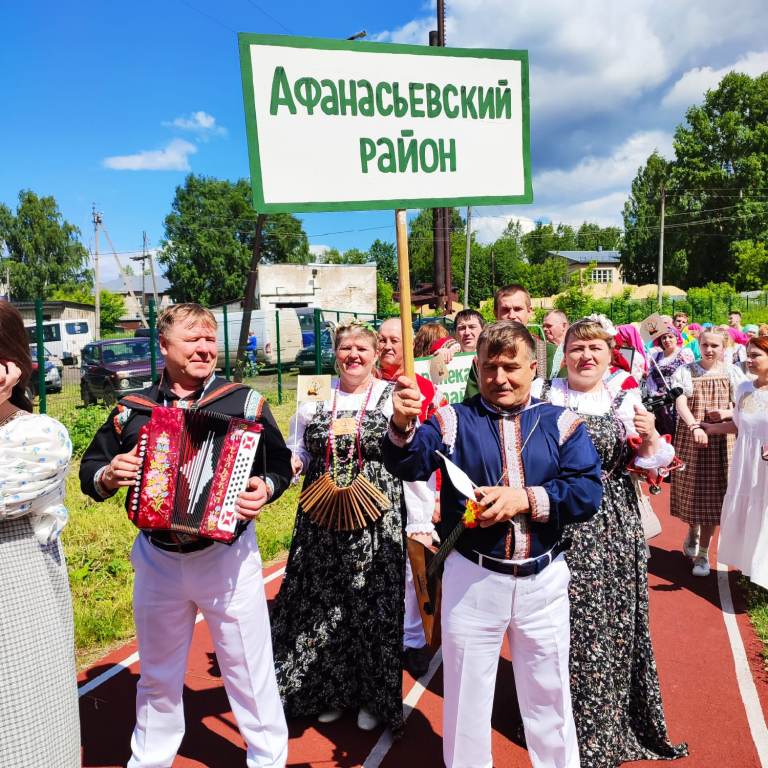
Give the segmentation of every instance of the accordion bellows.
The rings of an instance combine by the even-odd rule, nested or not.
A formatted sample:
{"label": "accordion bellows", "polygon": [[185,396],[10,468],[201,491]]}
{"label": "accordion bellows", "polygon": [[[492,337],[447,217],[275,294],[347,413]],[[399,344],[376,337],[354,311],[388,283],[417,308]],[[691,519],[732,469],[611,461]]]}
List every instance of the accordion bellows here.
{"label": "accordion bellows", "polygon": [[140,429],[137,452],[142,462],[135,484],[130,490],[127,506],[130,520],[141,530],[166,530],[195,535],[227,543],[233,540],[237,524],[235,505],[238,494],[247,488],[262,430],[261,424],[204,410],[157,407],[152,409],[150,421]]}

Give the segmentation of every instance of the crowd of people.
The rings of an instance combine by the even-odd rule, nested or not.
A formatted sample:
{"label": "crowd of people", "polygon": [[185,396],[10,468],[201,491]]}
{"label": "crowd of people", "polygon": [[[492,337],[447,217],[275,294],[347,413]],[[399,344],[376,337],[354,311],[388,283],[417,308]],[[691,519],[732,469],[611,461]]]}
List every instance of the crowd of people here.
{"label": "crowd of people", "polygon": [[[690,323],[683,312],[664,318],[651,334],[632,324],[615,326],[602,314],[576,319],[552,309],[537,326],[528,291],[517,284],[496,291],[492,324],[471,308],[456,314],[452,334],[438,321],[420,327],[413,344],[416,356],[440,356],[447,366],[457,352],[473,354],[463,403],[450,404],[428,377],[406,377],[401,320],[393,317],[376,329],[357,321],[337,326],[333,334],[337,374],[328,399],[300,403],[286,442],[260,394],[216,376],[216,319],[195,303],[173,305],[157,321],[165,367],[159,381],[142,396],[117,403],[79,464],[81,488],[97,502],[135,484],[141,468],[138,441],[156,406],[204,409],[257,422],[263,427],[251,478],[237,500],[234,540],[229,546],[187,532],[140,530],[130,555],[135,574],[134,611],[141,666],[129,768],[171,766],[185,732],[182,689],[197,611],[207,620],[233,715],[246,744],[248,768],[286,765],[289,717],[312,717],[329,724],[351,711],[363,731],[385,725],[397,737],[403,732],[402,671],[421,677],[430,663],[407,546],[409,539],[433,550],[455,530],[462,530],[444,563],[442,580],[443,758],[448,768],[492,766],[491,719],[497,668],[504,638],[509,642],[524,741],[534,768],[610,768],[633,760],[672,760],[687,755],[687,746],[669,739],[649,626],[646,500],[639,478],[671,481],[671,513],[689,527],[681,546],[698,578],[709,575],[710,542],[719,525],[718,558],[768,589],[768,327],[744,326],[734,311],[727,326]],[[0,664],[7,674],[0,695],[0,765],[76,767],[79,763],[79,733],[72,639],[72,609],[59,535],[67,520],[62,496],[72,446],[61,424],[34,413],[23,392],[32,370],[20,315],[0,301],[0,570],[2,578]],[[299,477],[304,476],[283,584],[269,616],[253,521]],[[475,486],[472,498],[450,478],[457,467]]]}

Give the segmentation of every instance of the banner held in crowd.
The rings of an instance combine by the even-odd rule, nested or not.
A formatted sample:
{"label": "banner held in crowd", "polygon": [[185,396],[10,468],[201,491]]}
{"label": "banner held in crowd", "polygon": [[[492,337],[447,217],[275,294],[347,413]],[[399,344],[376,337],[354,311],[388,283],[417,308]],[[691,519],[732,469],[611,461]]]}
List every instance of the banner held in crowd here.
{"label": "banner held in crowd", "polygon": [[446,398],[451,405],[463,402],[470,371],[475,359],[475,352],[457,353],[449,363],[445,364],[445,373],[437,379],[434,374],[435,367],[433,364],[435,357],[416,358],[415,363],[415,372],[431,381]]}

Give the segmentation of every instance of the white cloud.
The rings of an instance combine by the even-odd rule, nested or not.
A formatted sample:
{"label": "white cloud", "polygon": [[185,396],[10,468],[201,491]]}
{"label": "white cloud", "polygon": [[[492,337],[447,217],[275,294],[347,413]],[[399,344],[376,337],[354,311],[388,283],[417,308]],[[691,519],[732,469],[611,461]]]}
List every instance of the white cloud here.
{"label": "white cloud", "polygon": [[535,176],[533,180],[535,203],[531,206],[502,208],[499,214],[473,216],[473,227],[480,242],[491,242],[497,238],[511,219],[520,219],[524,231],[530,231],[537,220],[568,224],[577,227],[585,221],[597,223],[603,226],[622,226],[621,212],[630,190],[630,185],[638,170],[654,150],[667,157],[672,157],[671,135],[660,131],[634,133],[607,155],[585,157],[571,168],[546,171]]}
{"label": "white cloud", "polygon": [[[529,52],[531,109],[535,201],[533,205],[478,209],[472,219],[479,240],[486,242],[498,236],[511,218],[562,222],[577,226],[586,220],[605,225],[622,225],[622,207],[628,196],[632,179],[654,150],[672,159],[672,132],[681,115],[662,108],[675,97],[692,104],[733,65],[719,70],[721,63],[736,60],[742,72],[768,69],[762,53],[743,55],[744,51],[764,51],[764,0],[708,0],[704,4],[692,1],[640,0],[630,6],[609,0],[517,0],[451,0],[446,21],[446,39],[448,46],[511,49],[525,49]],[[434,5],[416,10],[415,17],[399,28],[379,33],[375,39],[400,43],[427,44],[429,30],[436,27]],[[696,79],[685,70],[697,73],[694,99],[678,95]],[[661,97],[672,87],[663,106]]]}
{"label": "white cloud", "polygon": [[535,223],[533,219],[526,217],[522,217],[512,211],[486,215],[481,214],[476,215],[473,208],[471,224],[472,231],[475,235],[476,240],[481,243],[486,244],[493,242],[499,238],[506,228],[510,221],[517,220],[520,224],[523,233],[531,231],[535,228]]}
{"label": "white cloud", "polygon": [[326,253],[330,250],[330,246],[323,244],[309,244],[309,251],[316,261],[322,263],[323,260]]}
{"label": "white cloud", "polygon": [[752,51],[743,56],[732,64],[716,69],[710,66],[696,67],[685,72],[667,93],[662,100],[664,106],[677,108],[686,107],[701,101],[706,91],[715,88],[726,74],[732,71],[749,75],[754,77],[768,71],[768,51]]}
{"label": "white cloud", "polygon": [[[452,46],[511,48],[525,48],[530,52],[532,112],[537,119],[613,113],[665,83],[693,58],[713,47],[736,43],[754,37],[764,12],[760,0],[709,0],[704,9],[691,2],[670,3],[666,0],[642,0],[630,6],[609,0],[586,0],[580,3],[564,0],[452,0],[446,22],[446,41]],[[429,30],[436,26],[433,12],[393,30],[380,33],[374,39],[394,42],[426,44]]]}
{"label": "white cloud", "polygon": [[629,189],[611,192],[601,196],[571,203],[564,203],[560,202],[549,205],[537,206],[532,213],[537,220],[551,220],[554,224],[565,223],[577,228],[584,222],[596,223],[603,227],[610,226],[616,226],[623,227],[622,208],[628,196]]}
{"label": "white cloud", "polygon": [[102,162],[104,167],[117,170],[156,170],[189,171],[191,167],[188,160],[189,155],[195,154],[198,150],[197,146],[182,139],[172,139],[164,148],[156,150],[144,150],[131,155],[115,156],[105,158]]}
{"label": "white cloud", "polygon": [[223,137],[227,135],[226,128],[216,123],[216,118],[204,111],[196,111],[187,117],[183,116],[176,117],[173,121],[167,122],[163,122],[163,126],[174,128],[193,133],[202,141],[206,141],[210,138],[217,136]]}
{"label": "white cloud", "polygon": [[533,182],[535,196],[547,199],[585,196],[620,188],[628,190],[632,180],[654,149],[667,158],[673,157],[672,135],[661,131],[650,131],[632,134],[608,156],[586,156],[576,165],[570,169],[545,171],[535,176]]}

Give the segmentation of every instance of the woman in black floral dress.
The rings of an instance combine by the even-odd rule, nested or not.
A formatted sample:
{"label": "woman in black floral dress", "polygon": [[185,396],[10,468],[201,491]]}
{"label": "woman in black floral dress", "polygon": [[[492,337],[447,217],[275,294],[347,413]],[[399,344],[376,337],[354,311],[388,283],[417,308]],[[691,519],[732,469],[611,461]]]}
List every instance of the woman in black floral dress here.
{"label": "woman in black floral dress", "polygon": [[[273,645],[278,683],[287,716],[318,716],[321,722],[333,722],[348,708],[357,712],[358,725],[367,731],[384,722],[397,735],[402,728],[402,644],[404,592],[404,541],[400,482],[391,476],[382,465],[380,447],[392,411],[391,398],[392,384],[373,378],[372,369],[376,356],[377,336],[359,323],[338,328],[335,339],[339,379],[329,401],[302,403],[293,427],[295,469],[306,474],[285,575],[272,616]],[[384,496],[376,497],[380,516],[341,530],[318,514],[318,506],[311,501],[311,488],[322,488],[324,499],[338,492],[334,488],[349,486],[360,473]]]}
{"label": "woman in black floral dress", "polygon": [[672,745],[668,738],[649,626],[647,557],[636,490],[626,468],[632,457],[627,436],[638,438],[637,465],[650,468],[668,465],[675,453],[658,437],[650,414],[642,408],[637,382],[622,370],[604,379],[610,359],[611,327],[603,317],[586,319],[571,326],[564,342],[568,379],[554,379],[542,385],[539,396],[555,404],[571,408],[583,417],[599,455],[603,470],[603,502],[596,516],[585,523],[569,526],[564,535],[573,541],[566,558],[570,569],[571,637],[570,668],[572,700],[582,768],[613,768],[626,761],[674,759],[687,755],[687,745]]}

